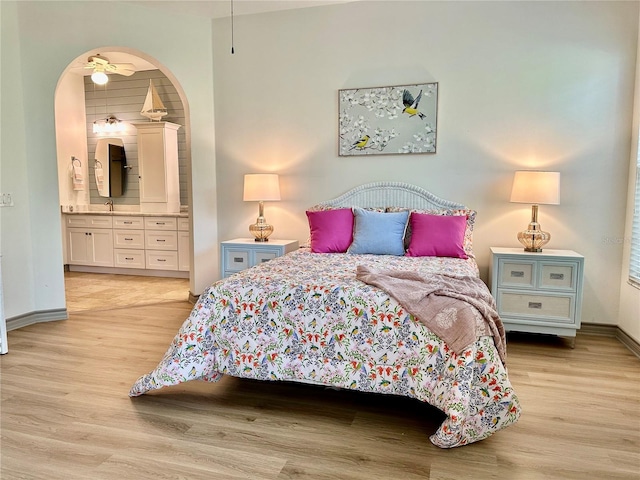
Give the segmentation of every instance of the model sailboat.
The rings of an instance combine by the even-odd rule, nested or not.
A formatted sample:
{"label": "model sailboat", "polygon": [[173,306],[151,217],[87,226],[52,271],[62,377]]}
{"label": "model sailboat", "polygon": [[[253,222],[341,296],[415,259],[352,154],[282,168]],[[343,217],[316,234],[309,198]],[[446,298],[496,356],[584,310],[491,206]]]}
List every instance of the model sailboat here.
{"label": "model sailboat", "polygon": [[155,88],[151,79],[150,78],[149,88],[140,114],[150,119],[150,121],[160,121],[163,116],[167,115],[167,110],[159,96]]}

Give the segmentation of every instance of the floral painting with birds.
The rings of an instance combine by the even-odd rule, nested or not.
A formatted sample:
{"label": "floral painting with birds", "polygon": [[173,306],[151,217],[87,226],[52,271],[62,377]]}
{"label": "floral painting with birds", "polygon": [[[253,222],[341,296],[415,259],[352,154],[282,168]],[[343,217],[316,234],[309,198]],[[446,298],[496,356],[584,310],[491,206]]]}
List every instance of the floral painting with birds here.
{"label": "floral painting with birds", "polygon": [[436,153],[438,82],[419,84],[384,87],[349,89],[339,90],[339,156],[384,154]]}

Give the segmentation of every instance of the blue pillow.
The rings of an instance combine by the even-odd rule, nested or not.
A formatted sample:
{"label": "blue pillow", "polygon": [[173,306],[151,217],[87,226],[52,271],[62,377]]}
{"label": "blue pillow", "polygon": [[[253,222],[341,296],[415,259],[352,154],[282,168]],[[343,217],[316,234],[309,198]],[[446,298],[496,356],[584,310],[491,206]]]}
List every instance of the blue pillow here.
{"label": "blue pillow", "polygon": [[389,213],[373,211],[353,207],[354,223],[353,240],[347,252],[353,254],[404,255],[404,236],[410,211]]}

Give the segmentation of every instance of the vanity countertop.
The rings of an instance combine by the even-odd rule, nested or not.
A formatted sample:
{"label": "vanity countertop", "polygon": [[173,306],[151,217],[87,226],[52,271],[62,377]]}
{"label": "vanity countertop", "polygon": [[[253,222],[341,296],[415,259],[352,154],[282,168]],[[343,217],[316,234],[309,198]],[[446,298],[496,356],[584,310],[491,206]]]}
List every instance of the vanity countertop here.
{"label": "vanity countertop", "polygon": [[107,211],[103,210],[99,211],[74,211],[73,212],[69,211],[63,211],[62,213],[66,215],[95,215],[118,216],[131,216],[154,217],[169,217],[188,218],[189,216],[188,212],[170,213],[159,213],[145,212],[123,211]]}

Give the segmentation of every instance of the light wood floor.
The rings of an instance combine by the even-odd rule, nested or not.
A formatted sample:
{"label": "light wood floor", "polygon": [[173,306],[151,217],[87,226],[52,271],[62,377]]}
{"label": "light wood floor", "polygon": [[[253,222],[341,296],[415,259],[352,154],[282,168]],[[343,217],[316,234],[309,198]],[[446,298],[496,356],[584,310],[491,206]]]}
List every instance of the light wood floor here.
{"label": "light wood floor", "polygon": [[73,312],[136,305],[141,305],[159,302],[189,300],[189,279],[173,278],[104,274],[76,272],[65,272],[65,293],[68,312]]}
{"label": "light wood floor", "polygon": [[187,301],[172,301],[149,305],[77,311],[66,321],[38,324],[9,332],[9,353],[0,358],[1,408],[0,479],[20,479],[190,479],[430,479],[447,480],[478,479],[640,479],[640,360],[613,338],[579,335],[574,350],[554,338],[511,337],[509,343],[509,373],[524,410],[519,423],[481,442],[452,450],[440,450],[427,440],[444,417],[437,410],[413,400],[285,383],[257,382],[226,377],[216,384],[189,383],[132,399],[126,395],[136,378],[154,368],[192,306]]}

